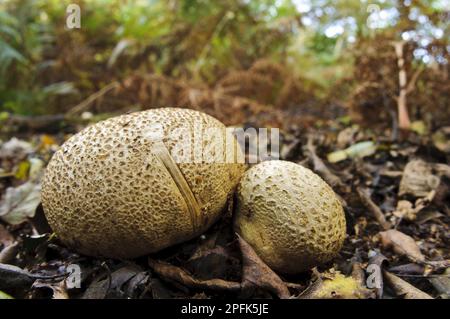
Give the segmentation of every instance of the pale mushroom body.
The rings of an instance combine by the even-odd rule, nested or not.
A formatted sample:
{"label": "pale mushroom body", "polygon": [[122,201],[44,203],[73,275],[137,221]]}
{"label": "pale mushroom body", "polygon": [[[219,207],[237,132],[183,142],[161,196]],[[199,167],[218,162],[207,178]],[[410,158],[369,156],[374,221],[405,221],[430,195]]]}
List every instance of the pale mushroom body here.
{"label": "pale mushroom body", "polygon": [[[131,258],[158,251],[164,248],[193,238],[205,231],[219,217],[246,167],[238,162],[239,148],[227,149],[224,144],[233,138],[223,124],[211,116],[193,110],[176,108],[162,108],[119,116],[90,126],[72,137],[55,153],[46,170],[42,188],[42,200],[45,213],[51,227],[65,245],[87,255],[121,258]],[[217,133],[215,138],[200,139],[208,128]],[[200,152],[208,152],[215,156],[214,161],[210,159]]]}
{"label": "pale mushroom body", "polygon": [[332,259],[342,247],[346,232],[345,217],[341,204],[333,190],[317,175],[307,168],[291,162],[274,160],[260,163],[254,166],[244,174],[238,186],[237,195],[238,200],[235,218],[235,229],[255,250],[258,255],[272,268],[283,273],[297,273],[311,268]]}

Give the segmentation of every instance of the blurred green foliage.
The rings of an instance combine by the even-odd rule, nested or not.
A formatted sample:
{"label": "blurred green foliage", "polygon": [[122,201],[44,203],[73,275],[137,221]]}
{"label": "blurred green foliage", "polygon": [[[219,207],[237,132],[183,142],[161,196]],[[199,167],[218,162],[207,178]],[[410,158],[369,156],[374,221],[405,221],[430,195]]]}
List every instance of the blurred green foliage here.
{"label": "blurred green foliage", "polygon": [[[337,1],[329,0],[266,0],[260,1],[238,0],[137,0],[86,0],[82,1],[54,0],[5,0],[0,3],[0,110],[23,114],[38,114],[60,112],[67,109],[69,103],[73,104],[114,79],[121,79],[132,72],[157,73],[211,85],[230,70],[248,68],[256,59],[267,58],[288,65],[293,73],[320,84],[326,90],[345,75],[350,74],[353,66],[353,48],[356,43],[370,40],[375,33],[384,32],[396,40],[409,35],[417,42],[448,38],[448,10],[444,0],[429,1],[407,0],[362,1],[350,0]],[[65,25],[67,5],[74,2],[81,6],[81,29],[68,29]],[[439,63],[449,63],[444,59]]]}

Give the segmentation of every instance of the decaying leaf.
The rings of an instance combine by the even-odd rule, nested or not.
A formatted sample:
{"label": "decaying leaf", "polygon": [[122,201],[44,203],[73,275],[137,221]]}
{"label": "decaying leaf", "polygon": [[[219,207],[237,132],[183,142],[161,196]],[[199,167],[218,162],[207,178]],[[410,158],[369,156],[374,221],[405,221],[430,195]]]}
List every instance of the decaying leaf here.
{"label": "decaying leaf", "polygon": [[0,202],[0,218],[6,222],[13,225],[19,224],[34,216],[36,209],[40,202],[40,196],[41,186],[30,181],[15,188],[11,187],[7,189],[4,198]]}
{"label": "decaying leaf", "polygon": [[243,290],[250,289],[254,287],[258,287],[264,289],[273,293],[280,298],[289,298],[290,294],[286,285],[277,274],[266,265],[257,255],[251,246],[241,237],[237,234],[242,254],[243,264],[243,273],[242,286]]}
{"label": "decaying leaf", "polygon": [[149,288],[147,289],[151,290],[151,295],[153,299],[164,299],[179,298],[182,294],[182,293],[170,284],[156,277],[152,277],[150,280]]}
{"label": "decaying leaf", "polygon": [[399,265],[397,266],[389,267],[388,271],[394,274],[399,275],[424,275],[426,268],[423,264],[412,263],[408,263],[408,264]]}
{"label": "decaying leaf", "polygon": [[445,211],[445,210],[447,206],[447,210],[450,206],[450,177],[445,175],[441,177],[440,183],[435,192],[434,196],[431,200],[434,205]]}
{"label": "decaying leaf", "polygon": [[15,258],[18,252],[19,244],[18,242],[14,242],[14,243],[8,245],[3,248],[0,252],[0,263],[8,264],[9,263]]}
{"label": "decaying leaf", "polygon": [[137,292],[137,286],[143,282],[146,282],[148,278],[148,274],[142,268],[135,264],[128,264],[111,273],[102,273],[92,282],[83,295],[82,299],[94,299],[117,298],[127,298],[138,297],[134,294]]}
{"label": "decaying leaf", "polygon": [[323,274],[315,273],[318,277],[311,286],[306,289],[299,297],[301,299],[363,299],[372,298],[374,295],[373,291],[366,288],[358,276],[353,276],[347,277],[337,271],[333,272],[328,272]]}
{"label": "decaying leaf", "polygon": [[414,262],[425,262],[425,256],[421,252],[419,247],[413,238],[397,230],[393,229],[381,232],[380,233],[382,244],[386,248],[391,248],[397,253],[401,255],[405,255],[409,258]]}
{"label": "decaying leaf", "polygon": [[12,265],[4,264],[0,264],[0,290],[8,291],[13,290],[30,288],[34,281],[38,279],[51,280],[64,277],[66,274],[60,274],[52,276],[41,275],[28,272],[19,267]]}
{"label": "decaying leaf", "polygon": [[0,224],[0,244],[7,246],[11,244],[15,241],[13,236],[12,235],[4,225]]}
{"label": "decaying leaf", "polygon": [[38,290],[43,290],[47,289],[51,290],[52,294],[52,299],[69,299],[69,297],[64,280],[57,282],[50,282],[43,280],[37,280],[33,283],[32,288]]}
{"label": "decaying leaf", "polygon": [[384,278],[391,288],[393,289],[397,296],[402,297],[405,299],[433,299],[431,296],[416,288],[412,285],[402,279],[387,271],[383,271]]}
{"label": "decaying leaf", "polygon": [[430,164],[422,160],[412,160],[406,165],[400,182],[399,191],[399,196],[403,195],[408,194],[412,195],[416,197],[423,197],[427,196],[430,192],[434,190],[438,187],[440,180],[439,176],[433,174],[433,165]]}
{"label": "decaying leaf", "polygon": [[8,291],[12,289],[18,289],[29,288],[35,280],[28,272],[16,266],[4,264],[0,264],[0,290],[6,290]]}
{"label": "decaying leaf", "polygon": [[397,204],[397,206],[394,212],[393,211],[393,215],[399,218],[404,219],[409,221],[413,221],[416,220],[418,212],[424,208],[426,206],[424,204],[414,207],[414,205],[410,201],[404,200],[399,200]]}
{"label": "decaying leaf", "polygon": [[337,145],[337,147],[342,149],[352,143],[353,143],[355,135],[356,135],[358,131],[357,128],[352,126],[353,127],[348,127],[344,129],[339,132],[336,139]]}
{"label": "decaying leaf", "polygon": [[105,278],[104,274],[101,274],[103,275],[97,277],[89,286],[84,293],[82,297],[82,299],[105,299],[107,295],[108,291],[110,287],[110,278]]}
{"label": "decaying leaf", "polygon": [[185,270],[179,267],[171,265],[167,263],[153,260],[154,259],[149,259],[148,262],[153,271],[159,275],[161,279],[171,282],[176,282],[190,288],[210,290],[223,291],[239,291],[241,288],[241,284],[237,282],[233,282],[220,279],[199,280],[194,278]]}
{"label": "decaying leaf", "polygon": [[18,139],[14,137],[0,146],[0,159],[7,158],[12,158],[21,159],[33,151],[33,148],[31,144],[25,141]]}
{"label": "decaying leaf", "polygon": [[217,246],[208,250],[197,250],[191,258],[187,262],[186,267],[196,278],[204,280],[204,279],[225,278],[226,274],[233,270],[238,273],[239,269],[239,260],[233,256],[222,246]]}
{"label": "decaying leaf", "polygon": [[418,225],[420,225],[432,220],[438,219],[443,217],[444,215],[439,212],[440,211],[434,210],[422,210],[415,221]]}

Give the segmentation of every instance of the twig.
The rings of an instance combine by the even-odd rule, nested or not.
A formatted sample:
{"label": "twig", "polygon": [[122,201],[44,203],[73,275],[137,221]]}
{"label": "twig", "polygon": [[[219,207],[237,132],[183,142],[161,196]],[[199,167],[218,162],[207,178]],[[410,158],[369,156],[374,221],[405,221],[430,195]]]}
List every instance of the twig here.
{"label": "twig", "polygon": [[149,259],[148,262],[150,267],[163,279],[177,282],[188,287],[199,289],[217,290],[224,291],[240,291],[241,287],[241,284],[237,282],[228,281],[220,279],[200,280],[194,278],[188,273],[183,269],[179,267],[171,265],[167,263]]}
{"label": "twig", "polygon": [[361,188],[362,187],[357,187],[356,189],[361,200],[365,207],[371,212],[373,216],[378,222],[384,230],[387,230],[391,228],[391,223],[387,222],[383,213],[379,207],[373,202],[369,195],[368,195],[366,190]]}
{"label": "twig", "polygon": [[417,69],[411,78],[407,86],[406,91],[407,95],[409,93],[414,89],[415,85],[416,82],[420,74],[423,72],[424,68],[425,67],[421,67]]}
{"label": "twig", "polygon": [[394,274],[399,277],[403,277],[420,278],[450,278],[450,274],[448,275],[418,275],[410,274],[394,273],[390,272],[393,274]]}
{"label": "twig", "polygon": [[399,125],[400,129],[409,129],[410,125],[410,120],[407,108],[407,92],[406,88],[407,84],[407,76],[405,68],[404,49],[405,41],[398,41],[391,44],[394,46],[397,59],[397,63],[399,71],[398,75],[399,87],[399,93],[396,98],[398,111]]}
{"label": "twig", "polygon": [[74,115],[85,110],[88,107],[96,100],[115,88],[119,85],[119,81],[115,81],[107,85],[98,91],[92,94],[87,98],[77,105],[70,109],[67,113],[67,115]]}
{"label": "twig", "polygon": [[338,188],[339,190],[343,190],[345,185],[342,182],[339,177],[332,173],[324,163],[322,159],[318,157],[316,153],[312,135],[309,135],[308,138],[306,148],[309,157],[313,164],[314,170],[318,172],[324,180],[334,188]]}
{"label": "twig", "polygon": [[409,129],[410,125],[410,120],[407,107],[407,95],[412,92],[415,86],[417,79],[424,69],[423,67],[418,68],[408,82],[407,78],[407,74],[405,66],[404,47],[406,43],[405,41],[396,41],[392,43],[394,47],[397,58],[397,63],[399,71],[398,76],[399,87],[399,91],[398,95],[395,99],[397,103],[398,111],[398,119],[400,129]]}

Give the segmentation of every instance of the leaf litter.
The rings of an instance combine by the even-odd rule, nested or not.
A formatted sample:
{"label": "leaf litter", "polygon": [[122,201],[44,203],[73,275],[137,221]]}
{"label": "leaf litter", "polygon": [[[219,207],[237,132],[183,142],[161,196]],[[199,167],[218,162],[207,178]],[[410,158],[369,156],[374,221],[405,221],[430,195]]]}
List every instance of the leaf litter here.
{"label": "leaf litter", "polygon": [[[55,150],[68,137],[63,135],[40,135],[21,140],[13,137],[0,145],[0,262],[0,297],[29,298],[220,298],[224,296],[249,298],[448,298],[450,193],[449,158],[442,136],[434,137],[430,146],[428,136],[412,133],[402,141],[393,141],[388,132],[368,130],[343,122],[331,121],[319,128],[311,126],[282,128],[281,158],[307,166],[323,177],[338,194],[346,213],[348,235],[342,250],[334,260],[311,271],[296,275],[276,274],[255,253],[252,248],[234,233],[232,225],[232,202],[228,213],[199,238],[129,262],[80,256],[61,245],[46,222],[40,202],[40,177],[46,164]],[[72,263],[82,265],[81,288],[68,288],[65,268]],[[368,287],[370,281],[377,284]]]}

